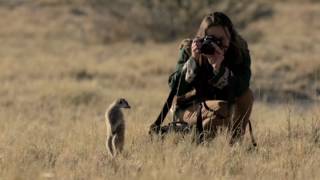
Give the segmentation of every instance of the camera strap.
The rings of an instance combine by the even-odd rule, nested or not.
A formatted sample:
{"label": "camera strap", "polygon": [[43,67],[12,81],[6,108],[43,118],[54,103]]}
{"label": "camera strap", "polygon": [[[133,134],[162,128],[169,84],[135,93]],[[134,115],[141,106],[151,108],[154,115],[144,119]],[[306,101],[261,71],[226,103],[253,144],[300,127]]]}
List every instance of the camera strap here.
{"label": "camera strap", "polygon": [[169,94],[163,106],[161,111],[156,120],[153,124],[154,125],[156,125],[156,127],[159,127],[163,122],[166,117],[167,114],[172,105],[174,97],[178,94],[181,82],[182,76],[182,74],[180,74],[179,77],[178,85],[177,86],[173,86],[169,93]]}

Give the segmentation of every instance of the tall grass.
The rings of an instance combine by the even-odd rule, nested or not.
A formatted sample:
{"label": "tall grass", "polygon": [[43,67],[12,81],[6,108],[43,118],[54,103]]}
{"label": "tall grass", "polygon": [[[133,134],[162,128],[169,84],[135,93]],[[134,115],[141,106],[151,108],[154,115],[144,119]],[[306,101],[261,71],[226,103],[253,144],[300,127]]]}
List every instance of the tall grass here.
{"label": "tall grass", "polygon": [[[258,150],[249,150],[250,140],[247,134],[243,145],[229,146],[223,133],[214,140],[203,146],[194,146],[188,136],[184,139],[174,135],[168,136],[164,141],[158,140],[151,141],[147,133],[149,126],[156,117],[169,90],[166,79],[174,69],[176,62],[179,40],[160,44],[149,42],[138,44],[127,42],[108,44],[100,44],[89,41],[84,41],[77,25],[83,25],[90,33],[92,12],[84,8],[88,16],[78,16],[72,14],[69,6],[22,6],[11,8],[0,6],[1,19],[0,40],[0,130],[0,179],[162,179],[319,179],[320,125],[319,102],[301,103],[297,98],[272,104],[256,100],[252,116],[254,131],[258,144]],[[260,31],[255,35],[246,35],[246,37],[262,36],[255,42],[249,42],[253,63],[253,89],[266,92],[270,86],[283,93],[282,89],[303,92],[313,83],[313,96],[318,97],[317,91],[319,83],[317,83],[319,61],[317,61],[319,47],[315,42],[319,41],[319,31],[308,31],[319,26],[317,19],[319,7],[317,4],[286,4],[280,3],[273,6],[275,14],[272,18],[250,24],[242,33]],[[127,123],[126,140],[124,154],[113,160],[108,158],[105,147],[106,128],[104,122],[104,113],[110,102],[119,97],[126,97],[133,109],[124,112]],[[269,94],[265,94],[270,98],[277,98]],[[85,33],[89,38],[93,34]],[[296,23],[291,23],[294,16]],[[169,116],[165,122],[171,121]]]}

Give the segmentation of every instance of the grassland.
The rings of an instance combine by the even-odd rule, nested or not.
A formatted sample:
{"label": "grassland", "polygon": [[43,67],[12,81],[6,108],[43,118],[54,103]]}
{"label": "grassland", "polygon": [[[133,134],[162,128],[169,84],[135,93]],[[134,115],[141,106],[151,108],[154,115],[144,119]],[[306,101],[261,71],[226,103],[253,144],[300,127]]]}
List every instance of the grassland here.
{"label": "grassland", "polygon": [[[150,42],[139,44],[128,42],[105,44],[97,43],[93,36],[92,18],[90,9],[84,8],[89,15],[79,17],[71,14],[69,6],[46,6],[39,8],[32,6],[20,6],[13,8],[0,5],[0,84],[0,179],[133,179],[320,179],[320,106],[318,101],[310,101],[319,99],[320,39],[319,27],[320,3],[273,3],[274,15],[269,18],[254,22],[241,32],[250,41],[253,74],[252,85],[257,99],[252,116],[255,134],[259,147],[256,151],[247,151],[250,142],[247,136],[243,145],[231,147],[226,143],[224,134],[205,146],[192,145],[189,138],[182,140],[174,136],[168,137],[166,141],[151,141],[147,135],[148,127],[157,115],[168,92],[167,79],[175,66],[179,41],[161,44]],[[104,146],[105,136],[104,113],[109,103],[117,97],[126,97],[133,108],[124,112],[128,125],[124,154],[116,160],[109,159]],[[301,103],[301,99],[307,99],[309,103]],[[275,97],[282,100],[276,102]]]}

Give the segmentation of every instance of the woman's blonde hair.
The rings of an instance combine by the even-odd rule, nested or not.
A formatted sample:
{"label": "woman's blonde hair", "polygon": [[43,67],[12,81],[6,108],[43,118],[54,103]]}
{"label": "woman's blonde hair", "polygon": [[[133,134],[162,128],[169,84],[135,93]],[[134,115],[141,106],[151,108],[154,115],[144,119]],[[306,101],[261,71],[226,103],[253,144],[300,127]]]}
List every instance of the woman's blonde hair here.
{"label": "woman's blonde hair", "polygon": [[[200,38],[201,38],[205,37],[208,29],[213,26],[221,26],[227,28],[230,34],[230,44],[228,49],[225,55],[226,56],[225,58],[227,61],[226,63],[235,63],[237,64],[242,62],[243,60],[243,52],[244,52],[248,49],[246,41],[237,33],[232,22],[228,16],[221,12],[215,12],[209,14],[204,17],[197,32],[196,36]],[[231,60],[233,62],[227,62]]]}

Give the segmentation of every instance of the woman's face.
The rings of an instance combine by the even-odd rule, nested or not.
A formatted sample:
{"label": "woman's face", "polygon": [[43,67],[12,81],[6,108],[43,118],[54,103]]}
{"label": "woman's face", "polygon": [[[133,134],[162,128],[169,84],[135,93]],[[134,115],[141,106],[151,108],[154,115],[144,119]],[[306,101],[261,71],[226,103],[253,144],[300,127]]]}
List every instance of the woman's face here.
{"label": "woman's face", "polygon": [[222,45],[221,49],[225,52],[226,52],[229,46],[230,42],[230,34],[229,30],[225,27],[221,26],[213,26],[209,28],[208,28],[206,32],[206,35],[211,35],[216,37],[220,39],[221,39],[222,43]]}

